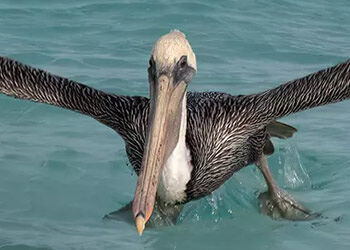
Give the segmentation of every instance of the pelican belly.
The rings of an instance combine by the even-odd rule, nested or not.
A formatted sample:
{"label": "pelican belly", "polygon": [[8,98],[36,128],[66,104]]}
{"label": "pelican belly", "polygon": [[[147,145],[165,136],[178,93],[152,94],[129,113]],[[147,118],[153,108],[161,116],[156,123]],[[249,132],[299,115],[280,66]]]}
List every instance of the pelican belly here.
{"label": "pelican belly", "polygon": [[186,197],[186,186],[189,181],[191,177],[191,173],[192,169],[190,152],[185,145],[178,143],[176,147],[168,159],[165,165],[164,165],[160,176],[158,189],[157,193],[160,200],[168,204],[172,204],[183,201]]}

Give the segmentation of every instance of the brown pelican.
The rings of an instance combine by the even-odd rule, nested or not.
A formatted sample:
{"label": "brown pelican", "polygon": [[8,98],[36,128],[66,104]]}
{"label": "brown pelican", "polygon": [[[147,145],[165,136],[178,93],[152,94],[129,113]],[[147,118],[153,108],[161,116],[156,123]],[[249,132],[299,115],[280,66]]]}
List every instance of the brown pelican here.
{"label": "brown pelican", "polygon": [[[127,155],[139,177],[133,202],[119,211],[125,211],[132,207],[133,215],[138,232],[141,234],[154,209],[163,216],[175,218],[185,203],[206,196],[218,188],[237,171],[250,164],[256,164],[262,173],[267,183],[268,191],[260,196],[265,213],[275,218],[280,217],[293,220],[306,219],[310,217],[311,213],[277,185],[273,178],[269,169],[267,158],[274,150],[269,137],[289,138],[296,130],[292,127],[275,120],[302,110],[350,98],[350,60],[332,67],[257,94],[233,96],[229,94],[213,92],[201,93],[187,93],[186,89],[197,69],[195,55],[184,34],[175,30],[161,37],[154,45],[149,62],[148,73],[150,89],[150,98],[135,96],[122,96],[103,92],[73,81],[22,64],[7,58],[0,58],[0,92],[13,97],[46,103],[76,111],[88,115],[115,130],[125,141]],[[111,218],[119,213],[116,212],[109,215]]]}

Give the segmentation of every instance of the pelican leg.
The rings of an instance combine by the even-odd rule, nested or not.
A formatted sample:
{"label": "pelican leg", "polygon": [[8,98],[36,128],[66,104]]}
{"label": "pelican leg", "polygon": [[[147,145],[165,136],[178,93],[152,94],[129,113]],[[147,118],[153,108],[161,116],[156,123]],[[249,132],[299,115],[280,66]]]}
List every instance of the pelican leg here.
{"label": "pelican leg", "polygon": [[260,209],[261,213],[265,214],[275,219],[283,218],[289,220],[309,220],[318,216],[311,212],[301,204],[298,202],[289,194],[283,189],[279,188],[270,171],[268,164],[267,157],[264,155],[262,155],[256,164],[262,173],[266,181],[269,190],[261,194],[260,194],[258,198],[260,202]]}

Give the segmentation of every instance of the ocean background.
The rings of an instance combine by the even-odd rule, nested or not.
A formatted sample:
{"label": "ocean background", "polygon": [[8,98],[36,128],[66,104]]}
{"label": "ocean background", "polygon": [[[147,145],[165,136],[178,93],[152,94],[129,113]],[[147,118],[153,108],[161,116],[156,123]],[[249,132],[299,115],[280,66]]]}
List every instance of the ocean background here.
{"label": "ocean background", "polygon": [[[276,151],[270,159],[271,168],[279,184],[309,208],[322,214],[324,218],[305,222],[276,221],[259,213],[258,194],[266,190],[264,180],[255,166],[249,166],[238,173],[209,197],[187,204],[176,226],[148,228],[141,238],[137,234],[134,225],[123,222],[101,220],[105,214],[118,209],[133,199],[136,180],[126,156],[123,141],[114,131],[86,116],[51,106],[0,96],[0,250],[39,249],[316,249],[350,249],[350,101],[309,110],[282,119],[298,129],[296,136],[288,141],[274,140]],[[350,1],[304,0],[214,1],[204,0],[160,1],[122,0],[62,0],[58,1],[36,0],[0,0],[0,54],[109,92],[126,95],[148,95],[147,66],[151,48],[157,38],[173,29],[179,29],[186,34],[197,56],[198,74],[188,89],[194,91],[223,91],[234,95],[259,92],[349,59],[350,55]]]}

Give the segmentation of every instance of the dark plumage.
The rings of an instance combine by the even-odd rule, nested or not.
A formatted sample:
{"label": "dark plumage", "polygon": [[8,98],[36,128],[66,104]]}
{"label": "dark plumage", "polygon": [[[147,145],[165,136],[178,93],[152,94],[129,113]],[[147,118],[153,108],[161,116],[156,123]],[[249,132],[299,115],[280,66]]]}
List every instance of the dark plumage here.
{"label": "dark plumage", "polygon": [[[257,94],[242,96],[232,96],[228,94],[213,92],[187,94],[187,126],[186,141],[191,153],[193,169],[186,191],[187,198],[186,202],[210,194],[227,180],[235,172],[248,165],[258,161],[270,136],[267,132],[267,126],[279,118],[305,109],[340,101],[350,97],[350,60],[327,69],[287,83],[276,88]],[[120,134],[125,141],[127,155],[136,172],[140,170],[143,154],[148,121],[149,107],[149,99],[144,97],[132,97],[109,94],[84,85],[22,64],[10,59],[1,57],[0,62],[0,92],[13,97],[46,103],[76,111],[90,116],[113,129]],[[272,136],[277,136],[270,132]]]}

